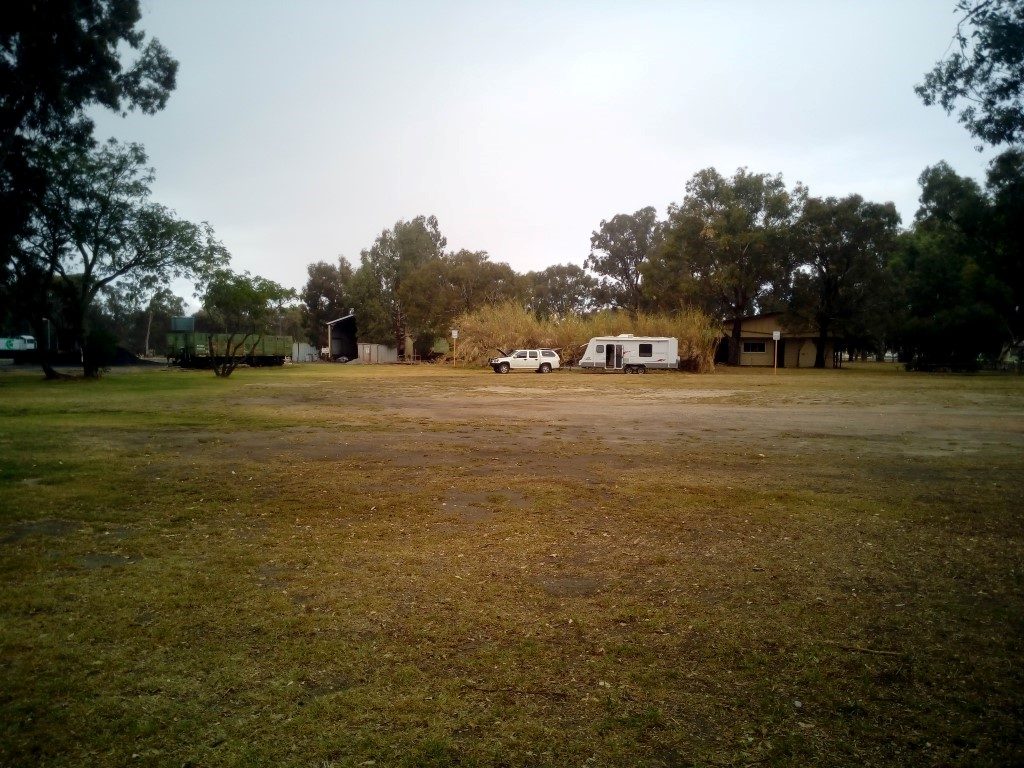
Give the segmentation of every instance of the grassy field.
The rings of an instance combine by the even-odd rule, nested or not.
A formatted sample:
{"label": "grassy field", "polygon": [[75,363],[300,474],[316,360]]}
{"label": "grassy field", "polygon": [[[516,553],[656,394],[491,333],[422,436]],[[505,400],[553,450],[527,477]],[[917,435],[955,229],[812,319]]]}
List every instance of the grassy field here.
{"label": "grassy field", "polygon": [[1022,517],[1024,482],[1024,377],[916,375],[881,366],[839,371],[723,371],[710,375],[512,375],[436,368],[308,365],[280,370],[241,370],[225,382],[205,373],[156,369],[115,372],[98,382],[43,383],[35,373],[0,373],[0,765],[601,766],[1011,765],[1023,762]]}

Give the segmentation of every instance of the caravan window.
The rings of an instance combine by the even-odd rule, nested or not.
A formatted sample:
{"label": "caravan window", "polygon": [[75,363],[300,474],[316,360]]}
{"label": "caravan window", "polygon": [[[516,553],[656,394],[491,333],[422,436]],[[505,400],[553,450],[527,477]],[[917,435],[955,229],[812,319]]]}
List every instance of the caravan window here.
{"label": "caravan window", "polygon": [[652,344],[648,343],[640,343],[639,346],[639,357],[644,358],[648,358],[652,357]]}
{"label": "caravan window", "polygon": [[596,353],[603,353],[604,351],[604,345],[602,344],[597,344],[595,349]]}

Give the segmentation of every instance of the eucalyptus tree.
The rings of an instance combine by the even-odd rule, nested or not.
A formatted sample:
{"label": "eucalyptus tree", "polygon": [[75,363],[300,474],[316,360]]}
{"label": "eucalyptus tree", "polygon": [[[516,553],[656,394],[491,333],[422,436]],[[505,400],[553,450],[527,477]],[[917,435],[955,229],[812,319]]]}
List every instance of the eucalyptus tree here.
{"label": "eucalyptus tree", "polygon": [[595,308],[598,281],[577,264],[557,264],[540,271],[532,271],[523,276],[529,306],[540,319],[563,317],[573,314],[582,315]]}
{"label": "eucalyptus tree", "polygon": [[66,313],[82,353],[83,373],[90,378],[99,375],[99,366],[90,351],[90,313],[102,290],[158,290],[177,278],[195,278],[227,262],[227,254],[207,223],[195,224],[178,218],[172,210],[150,200],[153,171],[146,166],[146,157],[141,145],[110,142],[94,150],[63,149],[48,154],[47,174],[51,180],[13,257],[19,273],[34,275],[33,282],[50,293],[58,290],[66,307]]}
{"label": "eucalyptus tree", "polygon": [[399,221],[391,229],[382,231],[370,248],[362,251],[360,266],[353,278],[353,292],[361,314],[360,329],[372,341],[393,343],[397,349],[404,350],[406,337],[420,330],[410,325],[409,293],[404,287],[416,270],[431,262],[440,260],[447,242],[440,230],[435,216],[419,216],[409,221]]}
{"label": "eucalyptus tree", "polygon": [[308,279],[300,295],[302,306],[302,317],[306,335],[309,341],[321,347],[326,339],[325,323],[345,315],[349,309],[354,307],[352,290],[353,268],[345,257],[339,256],[336,264],[320,261],[307,265]]}
{"label": "eucalyptus tree", "polygon": [[973,136],[990,145],[1024,143],[1024,0],[961,0],[956,5],[956,11],[960,16],[948,55],[936,64],[915,89],[926,105],[939,104],[949,114],[957,111],[958,119]]}
{"label": "eucalyptus tree", "polygon": [[31,0],[11,0],[5,3],[0,31],[0,283],[9,283],[18,267],[11,262],[51,179],[47,156],[57,148],[84,150],[92,144],[93,123],[88,111],[97,106],[121,113],[136,109],[151,115],[164,107],[176,81],[177,63],[156,39],[147,40],[138,25],[141,18],[138,0],[82,0],[78,2],[39,2]]}
{"label": "eucalyptus tree", "polygon": [[900,219],[893,203],[869,203],[857,194],[841,198],[810,198],[805,201],[802,213],[794,228],[797,252],[800,264],[794,275],[789,321],[813,327],[816,332],[815,368],[825,368],[825,351],[829,340],[837,333],[848,334],[866,327],[867,313],[884,287],[885,267],[896,243]]}
{"label": "eucalyptus tree", "polygon": [[903,236],[890,268],[898,278],[902,300],[899,342],[906,359],[924,367],[976,368],[979,358],[997,359],[1005,347],[1021,346],[1024,335],[1024,151],[1010,150],[992,160],[984,187],[972,179],[959,176],[947,163],[938,163],[921,173],[921,204],[911,230]]}
{"label": "eucalyptus tree", "polygon": [[599,304],[609,307],[623,309],[634,313],[640,309],[643,299],[642,276],[641,267],[651,256],[660,243],[662,227],[654,207],[646,207],[631,214],[618,214],[607,220],[601,220],[599,229],[593,232],[591,238],[591,251],[584,264],[587,269],[600,276],[595,296]]}
{"label": "eucalyptus tree", "polygon": [[794,263],[790,230],[800,212],[806,193],[801,184],[788,191],[780,175],[751,173],[742,167],[730,178],[723,177],[714,167],[698,171],[686,185],[683,202],[671,205],[661,247],[643,269],[649,303],[656,309],[671,311],[686,305],[696,306],[713,316],[730,321],[732,342],[729,346],[729,364],[739,364],[741,319],[758,309],[760,303],[787,284]]}

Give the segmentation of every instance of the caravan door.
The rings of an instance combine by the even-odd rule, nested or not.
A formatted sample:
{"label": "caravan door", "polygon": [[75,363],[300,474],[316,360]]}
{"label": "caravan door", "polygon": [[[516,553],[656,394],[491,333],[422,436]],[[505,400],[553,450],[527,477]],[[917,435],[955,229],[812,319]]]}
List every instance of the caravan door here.
{"label": "caravan door", "polygon": [[621,344],[605,344],[605,369],[621,369],[623,353]]}

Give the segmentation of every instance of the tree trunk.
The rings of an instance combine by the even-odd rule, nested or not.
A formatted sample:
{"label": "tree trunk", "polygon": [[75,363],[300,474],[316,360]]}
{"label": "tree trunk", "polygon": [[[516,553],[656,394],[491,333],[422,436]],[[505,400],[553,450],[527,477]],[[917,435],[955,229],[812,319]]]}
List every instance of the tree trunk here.
{"label": "tree trunk", "polygon": [[147,315],[147,321],[144,346],[143,351],[143,356],[148,357],[150,348],[150,337],[152,322],[154,317],[154,313],[151,309]]}
{"label": "tree trunk", "polygon": [[814,367],[815,369],[825,369],[825,352],[828,336],[828,325],[827,321],[819,321],[818,326],[819,333],[816,343],[816,349]]}
{"label": "tree trunk", "polygon": [[[52,366],[50,360],[49,337],[49,326],[44,319],[41,318],[37,321],[32,321],[31,326],[37,340],[37,359],[44,374],[45,380],[54,380],[68,378],[69,377],[56,371]],[[45,339],[42,348],[38,340]]]}
{"label": "tree trunk", "polygon": [[742,327],[742,319],[739,315],[735,315],[732,321],[732,334],[729,346],[729,355],[728,364],[732,366],[736,366],[740,365],[742,345],[741,339]]}

